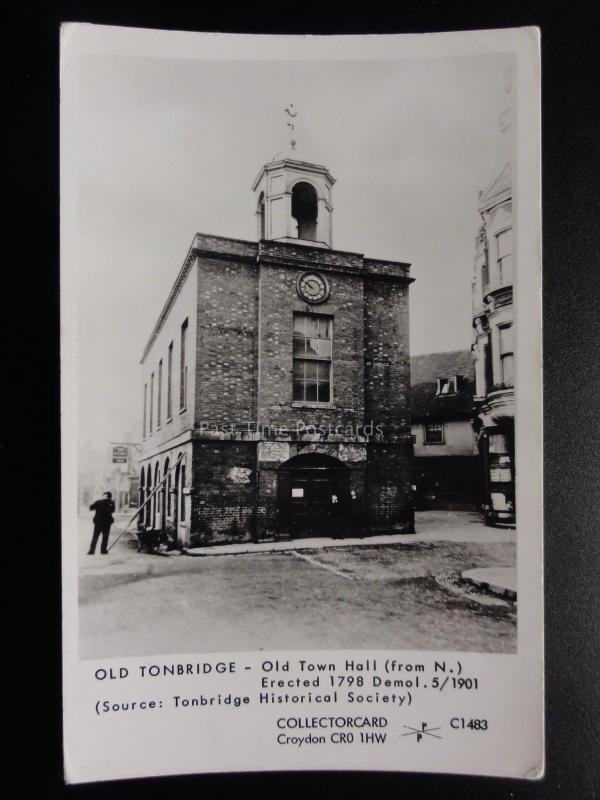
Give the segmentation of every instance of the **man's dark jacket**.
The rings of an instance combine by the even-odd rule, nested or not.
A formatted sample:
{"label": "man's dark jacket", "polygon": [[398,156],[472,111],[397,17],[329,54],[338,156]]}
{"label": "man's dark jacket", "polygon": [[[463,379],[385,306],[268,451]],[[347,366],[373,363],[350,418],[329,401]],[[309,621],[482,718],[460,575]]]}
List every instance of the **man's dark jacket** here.
{"label": "man's dark jacket", "polygon": [[90,510],[94,510],[95,514],[93,520],[94,523],[101,526],[113,524],[114,520],[112,515],[115,509],[115,505],[113,501],[108,499],[102,499],[95,502],[90,506]]}

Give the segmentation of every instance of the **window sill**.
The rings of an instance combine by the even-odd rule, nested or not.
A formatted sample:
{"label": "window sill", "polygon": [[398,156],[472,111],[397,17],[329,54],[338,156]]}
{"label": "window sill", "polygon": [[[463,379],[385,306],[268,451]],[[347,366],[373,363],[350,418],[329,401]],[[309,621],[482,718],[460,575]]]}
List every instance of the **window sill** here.
{"label": "window sill", "polygon": [[187,411],[187,407],[182,407],[184,408],[180,408],[179,412],[179,416],[180,415]]}
{"label": "window sill", "polygon": [[166,420],[165,424],[170,424],[168,423],[172,422],[172,416],[169,416]]}
{"label": "window sill", "polygon": [[292,408],[319,409],[334,409],[335,407],[334,403],[330,402],[326,402],[320,403],[321,402],[301,401],[292,401]]}

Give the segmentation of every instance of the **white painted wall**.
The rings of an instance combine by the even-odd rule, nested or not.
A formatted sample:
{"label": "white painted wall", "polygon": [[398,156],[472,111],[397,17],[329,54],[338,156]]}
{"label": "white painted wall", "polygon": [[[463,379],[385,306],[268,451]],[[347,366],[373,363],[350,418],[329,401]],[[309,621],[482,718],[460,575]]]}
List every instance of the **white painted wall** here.
{"label": "white painted wall", "polygon": [[411,427],[412,433],[415,438],[414,453],[415,457],[452,456],[469,456],[477,454],[475,435],[472,426],[468,420],[444,422],[444,444],[437,445],[431,444],[425,444],[425,425],[421,423],[413,423]]}

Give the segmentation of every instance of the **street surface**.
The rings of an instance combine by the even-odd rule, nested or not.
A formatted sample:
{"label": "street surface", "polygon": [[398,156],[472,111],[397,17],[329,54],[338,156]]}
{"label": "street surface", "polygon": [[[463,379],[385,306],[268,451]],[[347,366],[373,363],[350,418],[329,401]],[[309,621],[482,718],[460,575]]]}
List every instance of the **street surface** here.
{"label": "street surface", "polygon": [[[516,610],[514,604],[497,600],[491,604],[479,602],[473,594],[450,591],[446,583],[458,580],[461,571],[478,567],[509,567],[515,564],[515,531],[486,528],[475,513],[432,511],[416,514],[417,535],[357,540],[320,540],[307,549],[215,555],[197,549],[188,555],[152,555],[136,553],[135,538],[125,534],[108,555],[86,556],[92,527],[88,520],[80,520],[80,655],[84,659],[138,655],[250,650],[347,649],[411,649],[516,652]],[[117,538],[120,521],[111,530],[111,542]]]}

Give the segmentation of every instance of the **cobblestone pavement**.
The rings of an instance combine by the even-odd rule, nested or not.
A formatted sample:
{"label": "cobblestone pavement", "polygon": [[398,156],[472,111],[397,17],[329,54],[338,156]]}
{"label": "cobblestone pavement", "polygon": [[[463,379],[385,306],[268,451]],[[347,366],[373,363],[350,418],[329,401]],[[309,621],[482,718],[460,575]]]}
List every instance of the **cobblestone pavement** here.
{"label": "cobblestone pavement", "polygon": [[92,526],[82,519],[80,538],[81,565],[79,586],[81,655],[83,659],[138,655],[246,650],[351,649],[411,649],[514,652],[516,648],[516,611],[513,603],[480,604],[472,595],[449,591],[440,577],[449,579],[448,584],[464,570],[480,567],[509,567],[515,565],[515,531],[499,531],[483,526],[476,515],[465,512],[424,512],[417,517],[417,536],[399,536],[395,542],[376,540],[342,540],[343,547],[321,542],[317,546],[278,552],[259,552],[206,558],[189,555],[169,556],[137,554],[132,537],[124,536],[107,556],[85,556]]}

